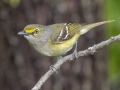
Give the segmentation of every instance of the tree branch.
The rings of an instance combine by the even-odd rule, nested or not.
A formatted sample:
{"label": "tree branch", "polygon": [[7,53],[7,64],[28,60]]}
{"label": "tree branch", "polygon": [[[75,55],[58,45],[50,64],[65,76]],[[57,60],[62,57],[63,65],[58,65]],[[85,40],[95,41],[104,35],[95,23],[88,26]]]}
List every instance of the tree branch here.
{"label": "tree branch", "polygon": [[[34,90],[39,90],[46,80],[55,72],[57,72],[57,69],[59,69],[61,65],[67,61],[70,61],[75,59],[71,53],[70,55],[68,55],[64,57],[61,59],[57,60],[57,62],[53,65],[55,69],[56,70],[50,70],[52,69],[48,70],[48,72],[43,76],[42,76],[35,86],[31,89]],[[79,58],[85,56],[92,54],[93,55],[96,51],[97,53],[97,50],[109,45],[116,41],[120,41],[120,35],[119,35],[112,37],[109,39],[105,41],[103,41],[100,43],[88,48],[88,49],[81,51],[78,52],[78,56]]]}

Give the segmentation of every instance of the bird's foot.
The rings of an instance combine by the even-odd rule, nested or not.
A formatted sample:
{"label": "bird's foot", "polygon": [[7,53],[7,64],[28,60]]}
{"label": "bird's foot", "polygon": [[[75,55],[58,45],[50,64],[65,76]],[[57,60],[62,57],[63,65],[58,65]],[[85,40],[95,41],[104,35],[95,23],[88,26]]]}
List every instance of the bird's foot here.
{"label": "bird's foot", "polygon": [[50,67],[50,71],[51,70],[57,73],[55,74],[58,74],[58,72],[54,66],[55,65],[51,65]]}

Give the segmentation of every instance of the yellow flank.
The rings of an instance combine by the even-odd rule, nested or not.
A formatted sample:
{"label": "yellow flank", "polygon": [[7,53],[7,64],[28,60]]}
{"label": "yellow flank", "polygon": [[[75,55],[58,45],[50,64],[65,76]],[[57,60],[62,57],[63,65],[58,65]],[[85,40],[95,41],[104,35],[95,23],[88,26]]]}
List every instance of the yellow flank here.
{"label": "yellow flank", "polygon": [[52,43],[50,42],[48,43],[52,51],[52,55],[55,56],[63,55],[67,53],[68,51],[72,49],[73,46],[76,42],[80,35],[80,33],[76,34],[70,39],[62,43]]}

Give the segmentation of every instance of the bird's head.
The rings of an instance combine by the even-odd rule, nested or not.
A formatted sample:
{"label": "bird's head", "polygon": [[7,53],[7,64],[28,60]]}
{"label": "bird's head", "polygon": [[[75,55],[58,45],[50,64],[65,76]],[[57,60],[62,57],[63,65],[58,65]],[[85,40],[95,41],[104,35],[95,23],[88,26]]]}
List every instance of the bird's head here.
{"label": "bird's head", "polygon": [[44,30],[44,26],[43,25],[35,24],[29,24],[31,25],[27,25],[24,29],[23,31],[18,32],[19,35],[23,35],[30,43],[36,43],[34,42],[39,40],[39,36],[40,38],[42,34],[43,36]]}
{"label": "bird's head", "polygon": [[19,32],[18,34],[20,35],[29,36],[30,35],[34,37],[39,37],[44,31],[44,30],[42,25],[34,24],[29,24],[31,25],[27,25],[24,29],[24,30]]}

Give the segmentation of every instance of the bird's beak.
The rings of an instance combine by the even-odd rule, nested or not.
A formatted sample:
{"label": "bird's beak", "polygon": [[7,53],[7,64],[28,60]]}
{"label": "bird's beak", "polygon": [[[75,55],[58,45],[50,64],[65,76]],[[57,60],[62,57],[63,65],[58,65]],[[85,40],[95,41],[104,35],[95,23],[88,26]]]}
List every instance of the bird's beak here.
{"label": "bird's beak", "polygon": [[23,31],[18,32],[19,35],[29,35],[25,32]]}

